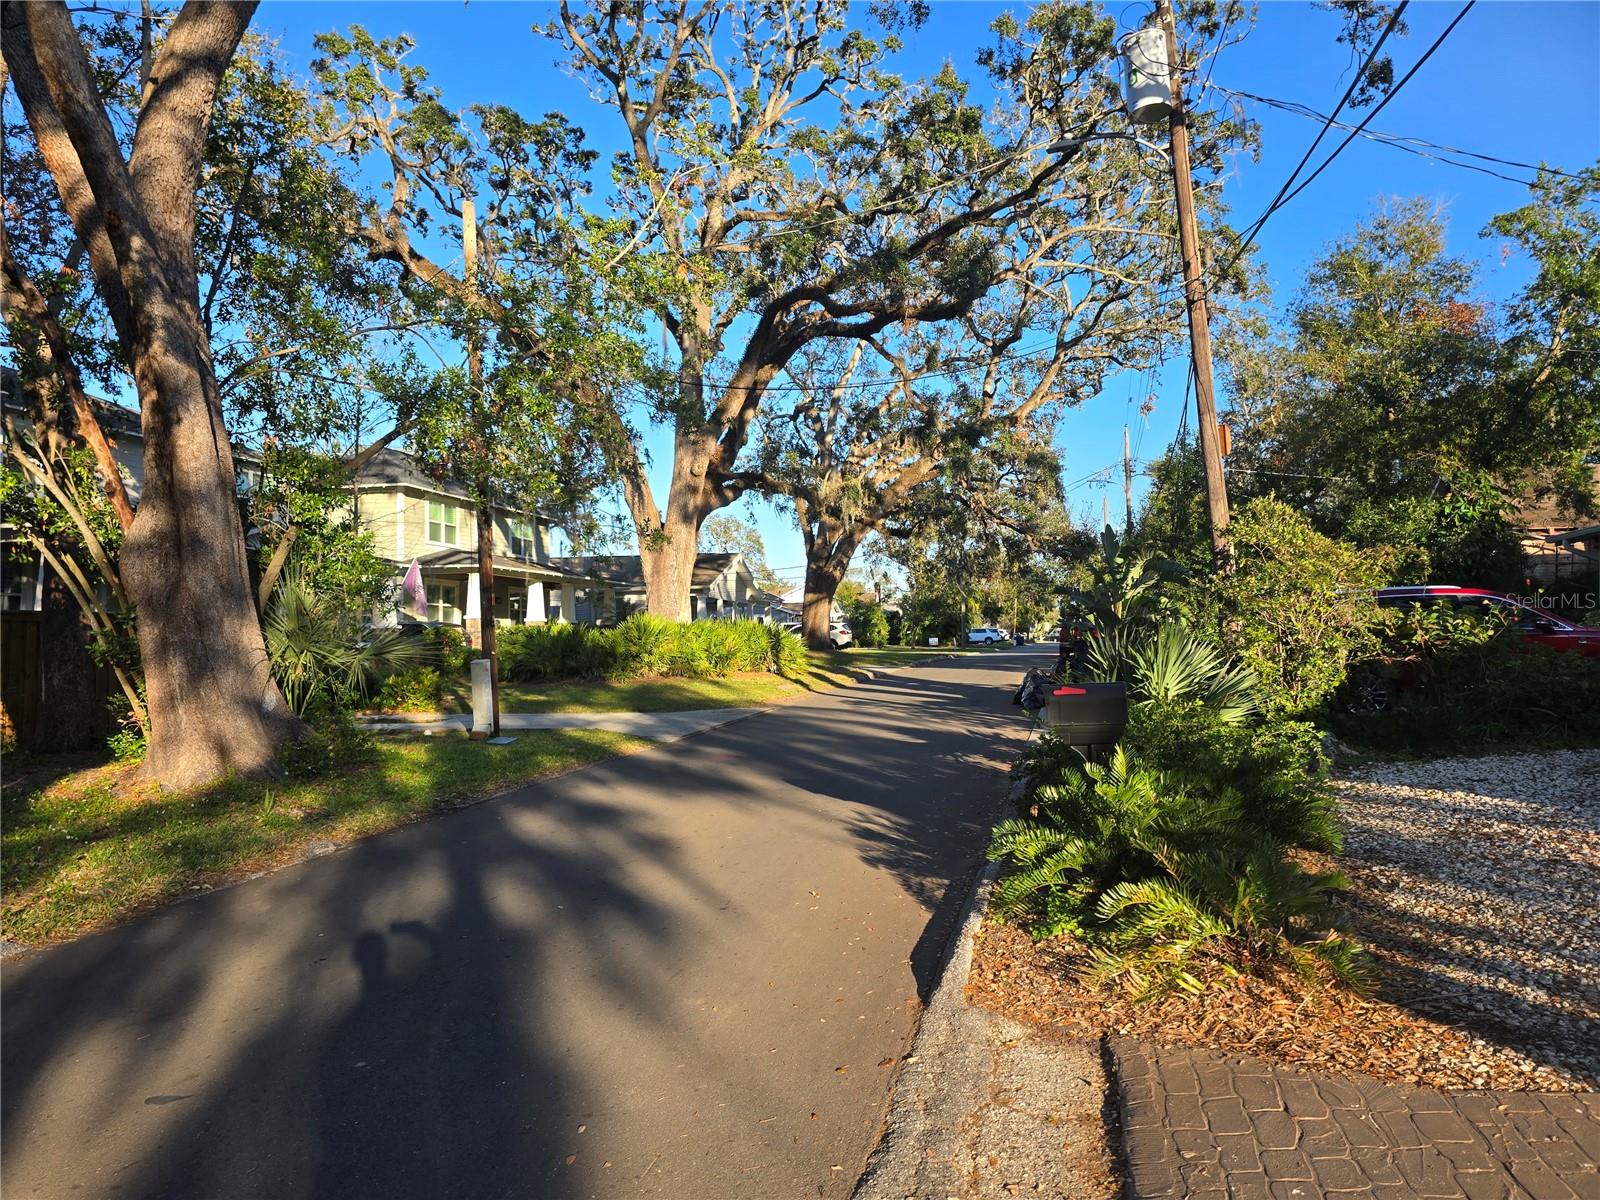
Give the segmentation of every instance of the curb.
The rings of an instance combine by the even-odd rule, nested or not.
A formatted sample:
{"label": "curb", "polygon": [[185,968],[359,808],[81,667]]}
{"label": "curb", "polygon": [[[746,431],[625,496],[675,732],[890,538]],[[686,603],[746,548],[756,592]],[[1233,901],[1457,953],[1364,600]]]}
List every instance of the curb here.
{"label": "curb", "polygon": [[[925,1093],[938,1094],[938,1080],[946,1075],[965,1040],[958,1029],[969,1008],[964,995],[973,957],[975,935],[983,919],[1001,863],[989,862],[977,873],[941,966],[938,982],[921,1016],[908,1054],[903,1057],[893,1081],[880,1139],[872,1150],[852,1193],[852,1200],[885,1200],[918,1195],[923,1190],[916,1180],[924,1161],[939,1156],[933,1142],[952,1131],[938,1120],[929,1121],[931,1105],[923,1098]],[[1014,812],[1027,786],[1025,777],[1013,779],[1005,800],[1006,814]]]}

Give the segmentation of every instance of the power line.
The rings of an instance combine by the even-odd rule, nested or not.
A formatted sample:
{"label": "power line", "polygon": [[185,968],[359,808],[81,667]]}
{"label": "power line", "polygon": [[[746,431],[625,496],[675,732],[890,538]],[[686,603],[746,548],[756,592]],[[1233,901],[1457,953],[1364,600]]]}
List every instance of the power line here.
{"label": "power line", "polygon": [[[1468,0],[1463,8],[1410,69],[1388,92],[1363,120],[1298,187],[1288,190],[1300,168],[1293,172],[1278,196],[1251,228],[1248,235],[1224,266],[1214,273],[1218,276],[1223,275],[1235,265],[1253,242],[1257,233],[1271,215],[1299,194],[1327,168],[1340,153],[1394,97],[1428,60],[1475,4],[1477,0]],[[1404,0],[1395,11],[1387,28],[1368,58],[1370,63],[1409,0]],[[1329,129],[1343,106],[1341,102],[1318,135],[1318,142]],[[1365,72],[1364,64],[1352,84],[1352,90]]]}
{"label": "power line", "polygon": [[1230,268],[1251,244],[1266,221],[1281,204],[1301,171],[1306,165],[1332,126],[1332,122],[1345,107],[1366,77],[1369,66],[1375,61],[1383,45],[1399,23],[1403,13],[1408,6],[1410,0],[1403,0],[1395,9],[1376,43],[1354,75],[1348,88],[1302,158],[1279,189],[1278,193],[1248,230],[1244,240],[1228,264]]}
{"label": "power line", "polygon": [[[1509,167],[1545,173],[1569,179],[1582,179],[1580,175],[1543,164],[1534,164],[1476,152],[1412,136],[1387,133],[1333,120],[1333,126],[1342,130],[1359,131],[1359,136],[1426,158],[1470,170],[1479,171],[1510,182],[1525,184],[1530,181],[1509,176],[1469,163],[1458,162],[1443,156],[1450,153]],[[1306,118],[1327,121],[1327,116],[1301,103],[1274,99],[1217,85],[1214,90]],[[1442,152],[1432,155],[1429,150]]]}
{"label": "power line", "polygon": [[1372,109],[1355,130],[1351,131],[1320,166],[1283,200],[1281,204],[1286,204],[1311,184],[1355,137],[1366,129],[1367,124],[1390,102],[1442,44],[1460,22],[1475,5],[1476,0],[1468,0],[1462,9],[1407,73],[1393,86],[1379,103]]}

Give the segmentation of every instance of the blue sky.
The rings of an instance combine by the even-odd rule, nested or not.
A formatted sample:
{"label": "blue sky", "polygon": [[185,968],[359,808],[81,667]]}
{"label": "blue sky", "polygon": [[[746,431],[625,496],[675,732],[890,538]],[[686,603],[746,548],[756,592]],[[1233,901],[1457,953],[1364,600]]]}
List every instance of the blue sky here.
{"label": "blue sky", "polygon": [[[1600,3],[1479,2],[1429,61],[1374,121],[1373,128],[1511,159],[1574,168],[1600,161]],[[306,65],[314,33],[359,22],[379,36],[408,31],[419,43],[417,54],[453,108],[486,100],[507,103],[531,114],[559,109],[588,129],[598,149],[614,145],[614,115],[590,101],[556,63],[557,47],[529,30],[551,12],[547,5],[516,3],[268,3],[260,8],[255,27],[278,37],[293,64]],[[1301,196],[1273,216],[1257,239],[1277,299],[1288,299],[1311,261],[1387,196],[1426,196],[1448,210],[1451,251],[1482,261],[1481,284],[1490,298],[1505,298],[1526,278],[1526,265],[1476,236],[1490,216],[1523,203],[1527,192],[1516,185],[1357,138]],[[1218,58],[1211,79],[1222,86],[1330,112],[1347,85],[1352,64],[1334,16],[1306,4],[1268,1],[1249,35]],[[1079,483],[1068,497],[1075,511],[1098,515],[1103,495],[1118,509],[1123,423],[1132,422],[1139,460],[1156,458],[1178,428],[1186,364],[1181,354],[1156,379],[1154,410],[1141,430],[1137,412],[1145,378],[1121,378],[1064,420],[1059,438],[1065,480],[1073,484],[1106,464],[1120,464],[1108,484]],[[1303,117],[1252,104],[1248,113],[1262,124],[1259,161],[1240,155],[1224,184],[1238,224],[1250,223],[1273,197],[1319,128]],[[903,73],[926,74],[949,58],[965,76],[978,74],[972,59],[994,17],[1008,9],[1021,16],[1027,5],[936,0],[929,23],[908,37]],[[795,579],[803,561],[800,540],[789,515],[749,498],[727,510],[758,525],[771,563]],[[1460,11],[1459,3],[1413,2],[1406,15],[1411,35],[1391,45],[1398,78]],[[1139,22],[1148,3],[1111,4],[1123,29]],[[670,463],[670,440],[660,431],[651,440],[658,476]],[[1325,138],[1313,165],[1343,138]]]}

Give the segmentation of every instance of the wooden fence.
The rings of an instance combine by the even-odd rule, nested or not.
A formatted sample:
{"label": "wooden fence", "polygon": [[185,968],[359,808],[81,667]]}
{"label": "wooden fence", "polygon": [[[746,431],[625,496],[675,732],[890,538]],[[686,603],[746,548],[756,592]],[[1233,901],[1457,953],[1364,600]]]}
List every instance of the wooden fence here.
{"label": "wooden fence", "polygon": [[[0,695],[19,747],[30,747],[38,736],[44,683],[44,665],[41,647],[41,614],[37,612],[8,612],[0,615]],[[111,729],[106,704],[116,687],[115,678],[110,669],[88,662],[87,650],[77,649],[91,675],[91,706],[80,715],[86,733],[91,731],[96,739],[104,737]]]}

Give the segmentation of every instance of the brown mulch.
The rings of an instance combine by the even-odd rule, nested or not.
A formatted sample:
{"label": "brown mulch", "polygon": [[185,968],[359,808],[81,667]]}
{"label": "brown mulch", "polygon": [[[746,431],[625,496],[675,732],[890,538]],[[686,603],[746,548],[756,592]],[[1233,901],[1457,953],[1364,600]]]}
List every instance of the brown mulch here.
{"label": "brown mulch", "polygon": [[969,1001],[1017,1020],[1077,1039],[1115,1033],[1163,1045],[1210,1048],[1317,1070],[1357,1072],[1391,1081],[1440,1088],[1536,1091],[1591,1091],[1598,1082],[1533,1059],[1513,1048],[1493,1043],[1441,1020],[1416,1013],[1377,994],[1363,997],[1345,989],[1323,988],[1306,990],[1249,977],[1215,985],[1197,997],[1178,993],[1141,1003],[1089,979],[1090,956],[1079,941],[1068,936],[1036,941],[1014,926],[987,920],[978,933],[966,993]]}

